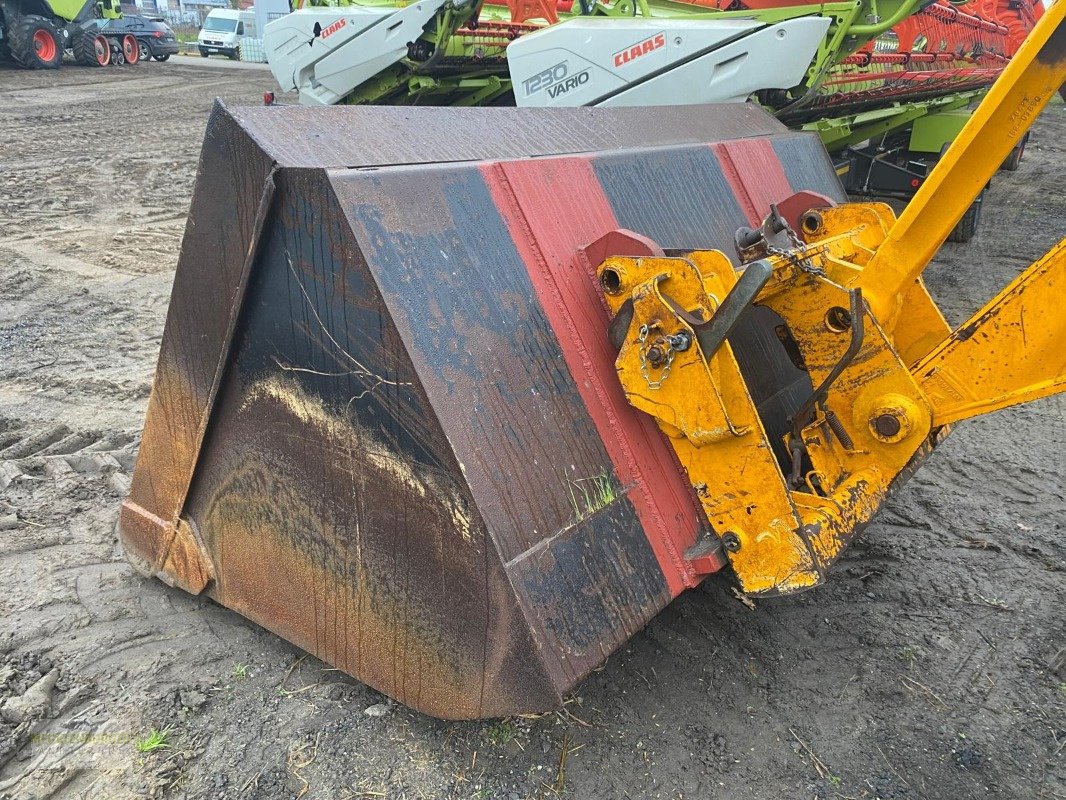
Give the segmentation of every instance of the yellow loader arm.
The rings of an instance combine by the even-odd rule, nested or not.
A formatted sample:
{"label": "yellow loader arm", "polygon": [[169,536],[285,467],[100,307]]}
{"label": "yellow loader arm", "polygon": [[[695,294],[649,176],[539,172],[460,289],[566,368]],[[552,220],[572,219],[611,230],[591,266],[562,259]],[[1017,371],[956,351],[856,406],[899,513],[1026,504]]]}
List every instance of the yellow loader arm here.
{"label": "yellow loader arm", "polygon": [[[963,325],[952,332],[921,281],[921,272],[989,179],[1066,78],[1066,1],[1048,10],[927,181],[898,219],[886,204],[862,203],[808,209],[789,224],[775,209],[759,230],[737,235],[743,267],[738,271],[723,253],[713,250],[605,258],[596,271],[613,316],[612,339],[620,349],[615,365],[629,403],[655,417],[683,465],[717,537],[706,549],[724,548],[746,593],[785,593],[816,585],[849,541],[883,503],[896,479],[909,475],[951,423],[1066,389],[1066,318],[1058,295],[1066,286],[1066,241],[1030,267]],[[781,445],[769,436],[727,337],[752,302],[780,315],[779,337],[810,377],[811,392],[790,420],[785,463],[774,455]]]}

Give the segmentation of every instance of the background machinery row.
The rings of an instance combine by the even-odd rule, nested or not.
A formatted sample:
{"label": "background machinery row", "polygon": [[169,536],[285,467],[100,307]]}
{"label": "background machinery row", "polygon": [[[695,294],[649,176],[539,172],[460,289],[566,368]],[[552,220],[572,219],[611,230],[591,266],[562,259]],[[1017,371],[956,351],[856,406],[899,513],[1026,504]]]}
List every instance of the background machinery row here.
{"label": "background machinery row", "polygon": [[[913,0],[854,0],[813,5],[779,0],[618,0],[610,5],[596,0],[510,0],[506,3],[429,0],[406,5],[366,0],[355,3],[310,3],[267,26],[264,40],[267,59],[283,90],[296,90],[304,104],[509,105],[536,107],[671,105],[754,100],[792,128],[815,131],[833,156],[845,188],[853,194],[909,199],[970,115],[970,109],[999,74],[1044,11],[1040,0],[973,0],[965,3]],[[979,220],[982,194],[950,237],[963,242],[972,236]],[[1027,139],[1024,133],[1003,167],[1017,169]]]}

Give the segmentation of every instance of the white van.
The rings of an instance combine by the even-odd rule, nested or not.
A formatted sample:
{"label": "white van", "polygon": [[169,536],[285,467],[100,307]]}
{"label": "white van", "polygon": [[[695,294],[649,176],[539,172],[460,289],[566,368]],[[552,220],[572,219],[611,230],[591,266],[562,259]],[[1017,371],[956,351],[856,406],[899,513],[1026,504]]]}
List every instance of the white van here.
{"label": "white van", "polygon": [[239,57],[238,47],[241,39],[247,36],[255,37],[255,10],[213,9],[205,19],[198,36],[198,44],[200,55],[206,58],[213,54],[221,54],[235,60]]}

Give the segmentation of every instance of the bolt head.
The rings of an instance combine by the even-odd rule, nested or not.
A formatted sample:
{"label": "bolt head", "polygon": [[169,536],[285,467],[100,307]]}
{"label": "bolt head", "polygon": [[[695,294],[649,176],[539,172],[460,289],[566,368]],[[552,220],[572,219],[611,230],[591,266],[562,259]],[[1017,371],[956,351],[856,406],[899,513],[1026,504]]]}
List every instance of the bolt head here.
{"label": "bolt head", "polygon": [[722,536],[722,543],[725,549],[731,552],[738,552],[741,548],[741,542],[736,533],[728,532]]}
{"label": "bolt head", "polygon": [[902,428],[901,421],[896,415],[889,413],[885,413],[875,416],[871,423],[876,433],[885,438],[892,438],[898,435]]}

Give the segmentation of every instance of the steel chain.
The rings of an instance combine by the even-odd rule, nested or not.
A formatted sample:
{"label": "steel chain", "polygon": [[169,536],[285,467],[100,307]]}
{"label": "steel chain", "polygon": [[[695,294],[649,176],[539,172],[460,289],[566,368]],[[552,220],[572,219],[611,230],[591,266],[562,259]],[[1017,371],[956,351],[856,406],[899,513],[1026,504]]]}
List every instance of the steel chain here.
{"label": "steel chain", "polygon": [[662,369],[660,377],[656,380],[651,379],[647,364],[645,349],[645,345],[649,332],[649,327],[645,323],[639,328],[638,351],[641,373],[649,388],[657,391],[665,381],[670,373],[672,362],[674,358],[675,349],[669,337],[666,337],[667,346],[666,353],[666,361]]}
{"label": "steel chain", "polygon": [[794,249],[790,250],[784,250],[773,246],[767,240],[767,247],[768,253],[782,257],[798,270],[819,277],[825,277],[826,273],[823,268],[814,265],[808,257],[796,255],[796,251],[806,253],[806,246],[800,239],[792,227],[786,224],[784,228]]}

